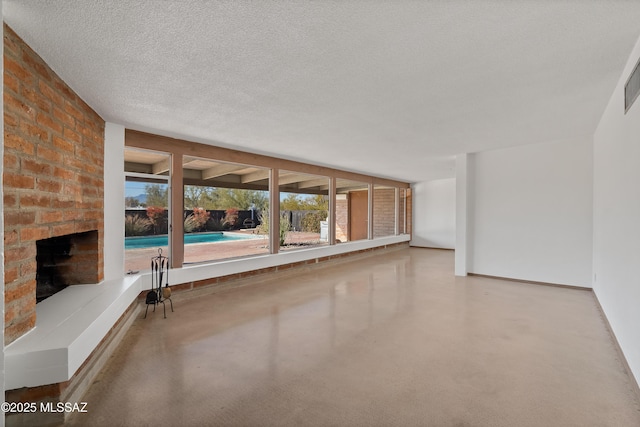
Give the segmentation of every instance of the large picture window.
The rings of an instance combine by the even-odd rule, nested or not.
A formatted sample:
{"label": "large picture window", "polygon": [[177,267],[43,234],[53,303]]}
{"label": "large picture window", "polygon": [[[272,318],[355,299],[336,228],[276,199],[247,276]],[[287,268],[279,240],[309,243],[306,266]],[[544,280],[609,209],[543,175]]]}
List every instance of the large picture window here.
{"label": "large picture window", "polygon": [[328,223],[329,211],[329,177],[280,170],[278,179],[280,198],[280,223],[279,238],[280,250],[288,250],[313,247],[330,244]]}
{"label": "large picture window", "polygon": [[375,185],[373,192],[373,237],[376,238],[395,235],[396,233],[396,188],[388,186]]}
{"label": "large picture window", "polygon": [[158,254],[158,249],[162,250],[165,257],[169,252],[169,235],[168,231],[170,226],[169,203],[170,199],[169,180],[169,154],[128,148],[125,153],[125,272],[131,272],[144,270],[150,268],[150,258]]}
{"label": "large picture window", "polygon": [[125,195],[125,271],[149,270],[151,258],[161,249],[170,258],[172,268],[193,264],[270,254],[274,255],[302,249],[313,249],[329,245],[387,237],[407,233],[409,229],[409,189],[405,183],[218,147],[126,130],[125,167],[126,182]]}
{"label": "large picture window", "polygon": [[339,178],[336,181],[336,242],[345,242],[369,239],[369,184],[358,181]]}
{"label": "large picture window", "polygon": [[184,202],[183,224],[184,236],[184,263],[193,263],[269,253],[268,215],[269,211],[269,169],[240,164],[221,162],[209,159],[187,156],[183,157]]}

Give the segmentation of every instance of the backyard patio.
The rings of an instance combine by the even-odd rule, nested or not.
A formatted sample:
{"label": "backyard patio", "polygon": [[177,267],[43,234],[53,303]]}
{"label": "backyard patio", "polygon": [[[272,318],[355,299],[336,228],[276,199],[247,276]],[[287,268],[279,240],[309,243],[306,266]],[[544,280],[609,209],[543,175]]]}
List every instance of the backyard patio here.
{"label": "backyard patio", "polygon": [[[247,229],[224,234],[255,235],[256,238],[250,238],[222,242],[200,243],[189,244],[184,246],[184,254],[185,264],[220,260],[253,255],[268,254],[269,252],[267,236],[254,234],[253,229]],[[151,248],[125,249],[125,272],[149,270],[151,258],[158,255],[158,247],[149,247]],[[328,242],[320,241],[320,233],[291,231],[287,233],[285,244],[279,251],[286,251],[317,246],[326,245]],[[163,255],[169,256],[166,245],[163,249]]]}

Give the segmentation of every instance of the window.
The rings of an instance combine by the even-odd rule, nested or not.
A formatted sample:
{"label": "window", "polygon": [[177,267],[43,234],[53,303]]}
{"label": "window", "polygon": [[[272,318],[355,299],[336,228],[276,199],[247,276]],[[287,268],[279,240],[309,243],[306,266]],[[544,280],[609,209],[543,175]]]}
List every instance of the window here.
{"label": "window", "polygon": [[278,179],[280,196],[280,250],[288,250],[320,246],[329,244],[329,229],[328,225],[329,207],[329,178],[325,176],[320,176],[280,170]]}
{"label": "window", "polygon": [[[182,140],[126,130],[125,166],[126,180],[126,270],[148,270],[151,258],[161,249],[170,257],[172,269],[183,265],[304,249],[406,233],[408,229],[408,202],[410,195],[405,183],[379,179],[352,173]],[[280,234],[270,227],[283,229]]]}
{"label": "window", "polygon": [[632,72],[625,86],[625,112],[629,110],[631,106],[640,94],[640,60]]}
{"label": "window", "polygon": [[398,234],[407,234],[407,211],[406,207],[407,203],[407,190],[403,188],[399,188],[398,191],[399,199],[398,212]]}
{"label": "window", "polygon": [[368,239],[369,219],[368,211],[369,207],[368,199],[369,197],[368,184],[363,182],[350,180],[339,178],[336,182],[336,242],[344,242]]}
{"label": "window", "polygon": [[125,156],[125,271],[139,271],[149,269],[151,257],[158,255],[158,249],[162,249],[164,255],[169,256],[169,202],[170,198],[169,181],[169,154],[150,151],[126,148]]}
{"label": "window", "polygon": [[373,238],[375,238],[396,235],[396,188],[378,185],[375,185],[373,192]]}
{"label": "window", "polygon": [[184,239],[184,263],[192,263],[269,253],[268,213],[269,209],[269,169],[196,157],[186,156],[183,159],[184,208],[183,221]]}

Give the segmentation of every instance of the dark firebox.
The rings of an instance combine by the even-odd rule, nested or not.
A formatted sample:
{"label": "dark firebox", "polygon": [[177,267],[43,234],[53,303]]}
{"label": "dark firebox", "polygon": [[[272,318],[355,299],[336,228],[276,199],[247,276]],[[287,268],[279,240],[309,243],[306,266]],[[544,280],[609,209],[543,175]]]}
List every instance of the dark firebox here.
{"label": "dark firebox", "polygon": [[36,291],[36,299],[38,303],[60,291],[70,285],[96,283],[97,279],[97,230],[88,232],[71,234],[36,241],[37,252]]}

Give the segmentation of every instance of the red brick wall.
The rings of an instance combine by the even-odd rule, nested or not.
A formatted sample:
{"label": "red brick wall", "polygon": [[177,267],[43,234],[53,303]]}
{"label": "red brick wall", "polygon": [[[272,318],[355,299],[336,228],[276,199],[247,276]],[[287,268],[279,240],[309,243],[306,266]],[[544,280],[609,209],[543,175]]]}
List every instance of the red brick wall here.
{"label": "red brick wall", "polygon": [[412,218],[413,214],[412,203],[412,191],[411,189],[407,189],[405,194],[406,200],[406,228],[405,233],[411,235],[412,233]]}
{"label": "red brick wall", "polygon": [[[395,219],[395,189],[391,188],[374,188],[374,219],[374,238],[379,237],[395,235],[395,227],[397,221],[400,234],[405,233],[410,233],[409,225],[411,221],[410,190],[402,190],[400,203],[403,203],[400,208],[399,217]],[[340,199],[336,201],[336,239],[344,242],[348,241],[347,237],[349,224],[348,199]],[[405,214],[407,215],[407,228],[403,230]],[[408,205],[405,211],[405,200]]]}
{"label": "red brick wall", "polygon": [[99,238],[98,279],[103,279],[103,191],[104,121],[65,84],[34,51],[19,38],[8,26],[4,25],[4,172],[5,270],[5,344],[9,344],[35,326],[35,310],[36,240],[74,233],[97,230]]}
{"label": "red brick wall", "polygon": [[338,199],[336,201],[336,240],[340,242],[348,242],[348,225],[349,217],[348,206],[348,202],[347,198],[342,195],[338,195]]}
{"label": "red brick wall", "polygon": [[395,235],[395,228],[396,224],[395,219],[395,188],[378,188],[374,187],[373,196],[373,238]]}

